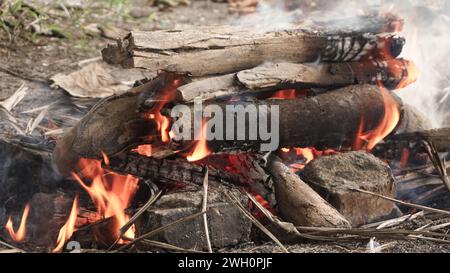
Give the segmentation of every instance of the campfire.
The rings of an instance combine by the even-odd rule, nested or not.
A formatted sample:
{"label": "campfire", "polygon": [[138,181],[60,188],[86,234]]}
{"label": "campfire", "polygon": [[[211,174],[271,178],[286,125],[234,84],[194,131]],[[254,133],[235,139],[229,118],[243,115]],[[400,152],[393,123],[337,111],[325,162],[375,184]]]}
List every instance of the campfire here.
{"label": "campfire", "polygon": [[[10,175],[20,179],[6,179],[0,196],[8,216],[2,238],[19,249],[34,250],[40,248],[54,252],[68,251],[74,247],[109,251],[160,250],[180,252],[201,252],[239,246],[246,243],[273,241],[283,251],[288,251],[287,244],[343,239],[350,240],[390,239],[447,241],[448,235],[426,229],[397,232],[389,228],[423,215],[449,215],[444,199],[450,187],[443,153],[450,151],[449,128],[432,129],[426,117],[394,92],[414,84],[420,75],[414,61],[399,57],[407,41],[399,35],[405,22],[394,14],[375,14],[364,19],[372,24],[346,29],[335,29],[330,22],[268,31],[253,31],[241,26],[201,27],[151,31],[133,31],[102,50],[103,61],[118,69],[127,68],[148,75],[157,70],[157,75],[137,81],[132,89],[99,100],[57,138],[47,134],[43,139],[14,133],[0,140],[4,156],[13,155],[24,164],[24,173]],[[11,130],[20,131],[11,113],[12,104],[2,103],[2,108],[8,116]],[[38,180],[21,185],[21,179],[34,177],[37,173],[42,174]],[[433,174],[440,182],[421,183]],[[13,99],[20,97],[20,89]]]}

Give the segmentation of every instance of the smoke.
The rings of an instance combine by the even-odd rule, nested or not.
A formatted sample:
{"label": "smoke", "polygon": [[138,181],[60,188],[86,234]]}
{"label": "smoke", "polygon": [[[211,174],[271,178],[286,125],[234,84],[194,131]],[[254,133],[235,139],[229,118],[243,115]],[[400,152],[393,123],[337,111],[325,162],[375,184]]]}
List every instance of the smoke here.
{"label": "smoke", "polygon": [[450,124],[450,69],[446,61],[450,56],[450,40],[447,36],[450,32],[450,0],[341,0],[337,1],[319,0],[274,0],[270,4],[261,0],[256,12],[248,16],[244,16],[234,24],[252,27],[258,31],[268,31],[291,26],[307,28],[315,24],[311,22],[321,22],[321,26],[329,22],[326,26],[328,31],[352,29],[367,29],[367,23],[364,19],[364,15],[377,13],[381,14],[392,13],[404,19],[405,25],[400,35],[406,38],[406,45],[400,57],[415,61],[419,73],[417,82],[401,90],[394,91],[407,103],[414,106],[433,121],[433,127],[441,127]]}

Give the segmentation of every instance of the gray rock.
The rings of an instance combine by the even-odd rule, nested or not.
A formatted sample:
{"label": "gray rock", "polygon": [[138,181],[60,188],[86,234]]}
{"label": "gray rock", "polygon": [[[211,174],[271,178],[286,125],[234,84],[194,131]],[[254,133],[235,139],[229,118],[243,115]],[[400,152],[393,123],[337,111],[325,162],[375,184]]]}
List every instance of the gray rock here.
{"label": "gray rock", "polygon": [[[213,248],[222,248],[228,246],[233,246],[250,241],[250,235],[252,224],[235,206],[228,203],[220,190],[210,189],[208,193],[208,206],[210,209],[207,214],[209,231],[211,242]],[[168,224],[178,219],[183,218],[201,211],[202,195],[202,190],[196,191],[186,191],[169,194],[162,196],[160,200],[140,218],[136,225],[139,235]],[[196,218],[171,227],[159,233],[150,239],[165,242],[183,248],[199,250],[206,250],[206,239],[203,224],[203,219],[201,216]]]}
{"label": "gray rock", "polygon": [[321,157],[313,161],[307,165],[302,174],[302,178],[341,213],[347,219],[351,222],[352,226],[357,226],[368,223],[391,213],[394,207],[394,203],[370,195],[353,191],[352,189],[361,189],[374,192],[389,197],[395,197],[395,188],[394,179],[388,165],[372,155],[365,152],[359,151]]}

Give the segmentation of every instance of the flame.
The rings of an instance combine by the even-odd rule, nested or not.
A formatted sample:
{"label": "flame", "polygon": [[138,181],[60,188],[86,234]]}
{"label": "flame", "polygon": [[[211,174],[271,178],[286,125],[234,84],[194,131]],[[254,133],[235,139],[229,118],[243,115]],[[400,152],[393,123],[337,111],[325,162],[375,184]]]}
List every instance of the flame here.
{"label": "flame", "polygon": [[170,134],[169,136],[169,131],[170,121],[168,117],[162,116],[161,117],[161,138],[163,143],[167,143],[170,142],[171,138]]}
{"label": "flame", "polygon": [[402,151],[400,162],[400,166],[401,168],[405,168],[407,166],[410,155],[410,150],[408,148],[404,148]]}
{"label": "flame", "polygon": [[70,239],[70,238],[73,234],[75,230],[75,225],[78,213],[78,198],[79,197],[75,196],[70,214],[68,219],[62,228],[60,229],[57,240],[57,245],[54,250],[53,248],[53,253],[60,252],[62,249],[66,241]]}
{"label": "flame", "polygon": [[[105,172],[101,165],[101,161],[92,159],[80,159],[79,165],[85,178],[89,179],[91,183],[88,187],[80,177],[80,176],[74,173],[72,174],[76,181],[86,190],[97,207],[97,211],[101,216],[106,218],[113,217],[114,221],[114,230],[113,234],[116,240],[119,236],[119,229],[126,224],[129,218],[125,213],[125,209],[129,206],[131,199],[136,191],[138,184],[138,179],[130,175],[125,176],[112,172]],[[134,226],[126,231],[124,235],[129,238],[134,238]],[[123,243],[123,240],[119,240],[119,243]]]}
{"label": "flame", "polygon": [[30,208],[30,204],[26,204],[21,218],[21,222],[19,228],[16,233],[14,230],[12,220],[10,216],[8,220],[5,227],[10,236],[13,240],[17,242],[21,242],[25,240],[26,236],[26,224]]}
{"label": "flame", "polygon": [[295,154],[296,158],[299,162],[296,162],[292,164],[290,164],[291,170],[294,173],[305,168],[306,165],[313,160],[318,157],[323,156],[334,154],[336,153],[336,151],[331,149],[320,151],[313,147],[308,147],[310,148],[281,148],[281,152],[285,154],[288,154],[292,152]]}
{"label": "flame", "polygon": [[403,60],[405,71],[402,72],[406,73],[406,77],[405,74],[402,79],[398,84],[396,88],[399,89],[405,88],[407,86],[417,81],[418,75],[417,67],[416,66],[414,62],[412,61]]}
{"label": "flame", "polygon": [[310,162],[315,158],[313,149],[311,148],[294,148],[295,152],[296,152],[297,156],[303,156],[305,159],[306,160],[304,164],[308,164]]}
{"label": "flame", "polygon": [[157,125],[157,130],[160,131],[162,143],[169,143],[171,139],[171,136],[169,132],[170,126],[170,119],[159,112],[169,103],[176,99],[177,89],[182,83],[182,82],[178,75],[172,74],[166,74],[164,90],[160,93],[157,99],[157,103],[154,105],[149,113],[147,113],[147,118],[155,121]]}
{"label": "flame", "polygon": [[203,159],[212,153],[208,148],[207,145],[207,141],[205,135],[206,137],[207,122],[203,122],[202,129],[202,131],[200,135],[200,139],[196,142],[194,147],[191,153],[186,157],[188,162],[194,162]]}
{"label": "flame", "polygon": [[132,151],[144,156],[151,157],[153,149],[152,150],[152,145],[141,145],[136,148],[132,150]]}
{"label": "flame", "polygon": [[296,99],[297,96],[296,91],[295,89],[288,89],[284,90],[281,90],[277,91],[271,95],[271,98],[278,99]]}
{"label": "flame", "polygon": [[[384,106],[384,113],[383,117],[377,127],[367,133],[358,133],[356,144],[361,140],[365,141],[367,150],[370,151],[381,141],[393,131],[397,125],[400,119],[400,111],[398,106],[394,99],[390,96],[385,88],[380,85],[380,91],[383,98]],[[362,120],[358,131],[362,132],[364,127],[364,123]]]}

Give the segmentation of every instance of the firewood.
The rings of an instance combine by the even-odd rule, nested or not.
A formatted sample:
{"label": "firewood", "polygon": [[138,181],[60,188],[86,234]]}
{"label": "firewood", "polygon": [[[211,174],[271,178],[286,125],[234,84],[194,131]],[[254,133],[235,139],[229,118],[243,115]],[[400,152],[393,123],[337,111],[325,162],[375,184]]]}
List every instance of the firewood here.
{"label": "firewood", "polygon": [[313,62],[319,59],[326,62],[356,61],[369,58],[385,60],[395,58],[401,53],[405,40],[393,34],[364,34],[358,33],[328,34],[313,32],[297,29],[291,29],[280,31],[253,33],[244,28],[228,26],[221,27],[210,27],[153,31],[154,32],[137,31],[129,33],[123,40],[118,40],[117,45],[110,45],[102,51],[103,59],[110,64],[119,64],[127,68],[143,68],[153,71],[163,70],[200,76],[216,74],[224,74],[251,68],[259,65],[267,61],[286,61],[299,63]]}
{"label": "firewood", "polygon": [[181,86],[177,89],[177,97],[178,101],[191,102],[199,96],[203,101],[249,94],[256,94],[256,91],[267,92],[283,89],[298,88],[321,88],[334,89],[338,87],[355,84],[380,84],[389,89],[396,89],[403,81],[405,84],[409,76],[408,69],[412,64],[408,61],[401,59],[393,59],[383,62],[372,61],[356,62],[332,63],[313,64],[277,63],[264,64],[255,68],[245,70],[235,73],[204,78]]}
{"label": "firewood", "polygon": [[415,132],[405,133],[396,135],[390,138],[390,140],[402,140],[417,141],[424,140],[429,141],[433,143],[437,151],[444,153],[450,151],[450,128],[449,127],[445,128],[435,129]]}
{"label": "firewood", "polygon": [[[309,98],[300,98],[292,100],[277,100],[228,102],[232,104],[238,104],[244,106],[251,105],[255,106],[266,105],[269,110],[267,114],[269,121],[271,115],[270,106],[279,106],[279,147],[302,147],[335,148],[352,145],[359,129],[361,116],[365,117],[365,130],[370,130],[377,126],[384,114],[384,105],[383,98],[378,87],[369,85],[353,85]],[[162,144],[159,140],[160,134],[154,120],[147,119],[140,113],[137,101],[142,90],[151,89],[153,83],[151,82],[124,95],[111,97],[100,102],[73,128],[59,141],[53,155],[53,161],[62,173],[68,173],[74,169],[69,169],[79,157],[101,158],[101,150],[112,157],[123,151],[144,143],[151,143],[157,146]],[[268,142],[258,139],[238,141],[224,140],[212,140],[207,143],[209,149],[213,152],[250,151],[260,151],[260,144]],[[192,145],[192,141],[185,141],[180,143],[172,142],[173,150],[185,149]],[[252,120],[247,114],[243,123],[247,136]],[[232,129],[237,133],[237,122],[234,121],[234,128],[225,128],[223,139],[226,139],[226,131]],[[217,104],[225,113],[227,103],[222,102]],[[401,105],[400,99],[396,98],[399,105]],[[196,126],[191,126],[192,132]],[[162,109],[167,112],[171,109]]]}
{"label": "firewood", "polygon": [[[261,101],[243,101],[232,103],[243,107],[268,105],[267,119],[270,120],[272,114],[270,110],[272,106],[279,106],[279,147],[314,147],[322,149],[349,147],[353,145],[361,123],[361,117],[364,117],[365,131],[369,131],[377,126],[384,114],[384,102],[379,87],[371,85],[353,85],[308,98],[300,98],[289,100],[272,99]],[[226,126],[221,140],[216,139],[208,141],[207,146],[213,152],[225,152],[234,150],[247,151],[259,151],[262,143],[268,143],[259,138],[255,140],[226,140],[227,130],[232,130],[236,133],[239,128],[236,121],[233,128]],[[247,137],[249,134],[249,129],[254,122],[250,116],[247,115],[241,119],[241,125]],[[215,102],[211,103],[206,102],[202,107],[206,108],[210,103],[218,106],[226,113],[226,107],[231,103],[223,102]],[[401,100],[393,94],[389,94],[398,104],[401,112]],[[192,145],[190,141],[181,142],[181,147]],[[194,135],[195,128],[192,117],[191,135]],[[227,124],[226,115],[224,115],[223,124]],[[191,113],[194,113],[194,106],[191,106]]]}
{"label": "firewood", "polygon": [[[309,64],[278,63],[262,65],[253,69],[242,71],[236,74],[239,82],[249,89],[254,90],[283,86],[287,88],[292,87],[308,88],[313,87],[326,87],[343,86],[353,84],[375,84],[380,81],[384,86],[395,88],[408,74],[409,61],[398,59],[394,59],[383,62],[372,61],[322,64]],[[398,71],[393,71],[392,67],[398,67]]]}
{"label": "firewood", "polygon": [[349,228],[350,224],[342,215],[296,175],[292,173],[288,167],[282,163],[281,159],[275,156],[271,155],[268,161],[267,169],[271,173],[274,180],[276,197],[278,202],[278,209],[282,217],[286,220],[298,226],[321,227],[334,227]]}
{"label": "firewood", "polygon": [[[176,160],[164,159],[159,159],[144,156],[134,153],[125,153],[118,156],[110,158],[110,164],[106,167],[114,171],[125,173],[141,178],[164,183],[173,183],[184,182],[201,186],[203,182],[204,174],[203,167],[197,164],[193,164],[181,159]],[[240,185],[247,185],[255,183],[261,183],[268,178],[263,170],[258,168],[252,161],[254,158],[247,155],[242,155],[241,160],[241,165],[246,167],[246,174],[227,172],[218,168],[209,167],[209,181],[212,183],[225,183]],[[227,159],[221,158],[225,161]]]}

